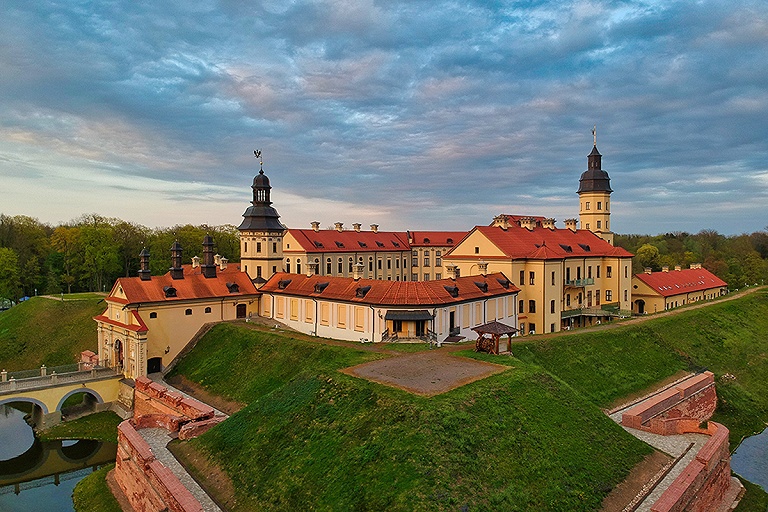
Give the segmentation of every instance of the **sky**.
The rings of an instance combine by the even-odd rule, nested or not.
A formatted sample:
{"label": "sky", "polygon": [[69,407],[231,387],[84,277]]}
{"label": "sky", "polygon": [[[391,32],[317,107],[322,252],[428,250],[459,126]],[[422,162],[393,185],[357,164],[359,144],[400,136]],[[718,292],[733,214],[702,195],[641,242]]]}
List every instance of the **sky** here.
{"label": "sky", "polygon": [[261,149],[274,204],[288,228],[310,227],[310,222],[379,224],[382,230],[464,230],[487,224],[500,213],[555,217],[558,227],[578,215],[578,178],[586,168],[595,126],[604,169],[611,176],[612,229],[618,233],[652,234],[709,229],[732,235],[766,229],[768,198],[768,2],[747,0],[657,1],[411,1],[381,0],[149,1],[5,0],[0,3],[0,214],[30,216],[54,225],[91,212],[159,228],[179,224],[237,224],[252,198],[250,186],[259,166],[252,150]]}

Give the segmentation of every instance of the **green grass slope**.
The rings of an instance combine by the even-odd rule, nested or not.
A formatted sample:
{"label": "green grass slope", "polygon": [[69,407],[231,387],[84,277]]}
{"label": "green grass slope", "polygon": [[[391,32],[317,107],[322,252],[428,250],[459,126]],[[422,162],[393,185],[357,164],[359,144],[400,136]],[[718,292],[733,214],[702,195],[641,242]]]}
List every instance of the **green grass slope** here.
{"label": "green grass slope", "polygon": [[393,511],[446,510],[596,510],[605,496],[651,449],[628,434],[562,382],[537,367],[513,358],[494,358],[511,369],[433,398],[421,397],[342,374],[336,370],[380,356],[351,348],[326,346],[221,324],[208,333],[175,371],[227,397],[247,402],[248,406],[200,438],[190,441],[228,474],[237,490],[237,510],[388,510]]}
{"label": "green grass slope", "polygon": [[0,314],[0,366],[9,371],[39,368],[42,364],[52,366],[73,363],[79,361],[79,353],[85,349],[97,351],[97,339],[96,324],[92,318],[102,313],[106,306],[99,298],[94,298],[72,301],[60,301],[39,297],[34,297]]}
{"label": "green grass slope", "polygon": [[606,407],[615,400],[644,389],[680,370],[700,370],[705,368],[715,373],[719,398],[718,409],[713,419],[726,425],[731,431],[732,447],[743,437],[762,430],[768,422],[768,306],[768,291],[759,291],[735,300],[717,303],[704,308],[680,312],[676,315],[650,320],[641,324],[600,331],[577,333],[524,343],[514,346],[515,355],[530,363],[539,364],[566,382],[601,407]]}

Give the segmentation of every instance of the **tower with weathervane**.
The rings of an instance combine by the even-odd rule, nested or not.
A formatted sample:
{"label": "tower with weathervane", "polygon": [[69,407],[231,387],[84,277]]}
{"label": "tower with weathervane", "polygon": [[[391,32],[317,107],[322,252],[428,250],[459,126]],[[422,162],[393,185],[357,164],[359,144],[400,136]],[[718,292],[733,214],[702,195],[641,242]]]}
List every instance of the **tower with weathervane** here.
{"label": "tower with weathervane", "polygon": [[580,200],[580,211],[579,216],[580,228],[592,231],[601,238],[613,245],[614,234],[610,229],[610,196],[612,192],[610,185],[610,178],[607,172],[601,169],[601,155],[596,146],[596,128],[592,128],[594,146],[588,157],[588,169],[580,176],[578,193]]}
{"label": "tower with weathervane", "polygon": [[257,286],[264,283],[271,275],[282,270],[283,248],[283,237],[286,230],[279,220],[279,216],[270,199],[271,188],[269,178],[264,174],[261,150],[254,150],[254,156],[259,159],[260,169],[259,174],[254,177],[252,188],[253,192],[252,206],[248,207],[243,215],[244,219],[238,228],[240,232],[241,270],[247,273]]}

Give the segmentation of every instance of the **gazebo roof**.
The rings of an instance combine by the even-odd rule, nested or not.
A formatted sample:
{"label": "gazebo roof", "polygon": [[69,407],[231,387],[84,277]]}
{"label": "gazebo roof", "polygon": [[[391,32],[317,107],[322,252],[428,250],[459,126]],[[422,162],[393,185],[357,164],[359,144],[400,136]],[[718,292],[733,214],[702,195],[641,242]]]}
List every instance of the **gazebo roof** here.
{"label": "gazebo roof", "polygon": [[493,321],[471,329],[480,334],[491,334],[498,335],[513,334],[519,331],[516,328],[496,321]]}

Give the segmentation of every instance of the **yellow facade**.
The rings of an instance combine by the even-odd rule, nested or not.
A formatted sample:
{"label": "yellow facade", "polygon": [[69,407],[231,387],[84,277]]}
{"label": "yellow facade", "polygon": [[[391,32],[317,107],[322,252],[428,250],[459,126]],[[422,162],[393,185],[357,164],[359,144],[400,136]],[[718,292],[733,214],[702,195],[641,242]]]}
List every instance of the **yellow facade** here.
{"label": "yellow facade", "polygon": [[593,191],[579,193],[580,207],[580,211],[579,215],[580,223],[580,229],[590,230],[611,244],[613,244],[614,235],[610,230],[610,192]]}
{"label": "yellow facade", "polygon": [[262,278],[267,279],[276,272],[282,271],[283,249],[283,233],[276,231],[264,231],[240,230],[241,269],[252,279]]}

